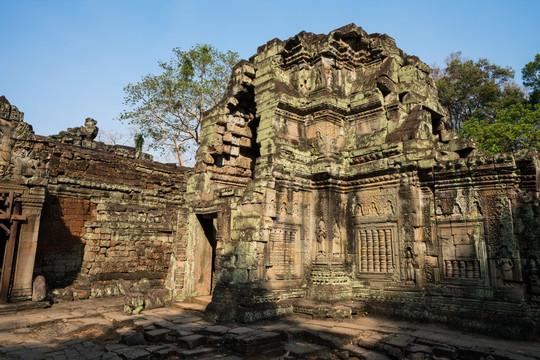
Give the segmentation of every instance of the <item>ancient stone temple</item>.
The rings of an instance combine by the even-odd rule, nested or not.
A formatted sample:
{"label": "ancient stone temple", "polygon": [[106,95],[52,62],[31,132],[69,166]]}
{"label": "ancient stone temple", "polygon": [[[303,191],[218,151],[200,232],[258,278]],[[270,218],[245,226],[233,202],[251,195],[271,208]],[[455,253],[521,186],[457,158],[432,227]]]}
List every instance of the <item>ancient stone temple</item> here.
{"label": "ancient stone temple", "polygon": [[392,37],[368,33],[352,24],[323,35],[303,32],[285,41],[275,39],[260,47],[254,57],[235,66],[223,100],[203,117],[202,140],[194,170],[157,162],[130,147],[106,145],[94,140],[98,131],[95,120],[87,119],[84,125],[48,137],[36,135],[16,107],[0,97],[0,302],[32,299],[34,279],[42,276],[59,297],[70,300],[130,293],[137,311],[156,302],[143,296],[159,289],[161,298],[183,299],[212,294],[212,301],[205,312],[211,319],[247,322],[296,312],[316,316],[341,316],[370,313],[441,322],[517,338],[540,335],[540,159],[537,152],[524,150],[494,155],[479,152],[472,141],[459,138],[447,128],[447,111],[441,107],[428,65],[398,49]]}
{"label": "ancient stone temple", "polygon": [[540,309],[540,255],[538,194],[539,154],[526,150],[492,156],[475,150],[475,144],[448,131],[446,110],[440,105],[430,69],[416,57],[407,55],[387,35],[371,34],[352,24],[323,35],[302,32],[286,41],[275,39],[260,47],[254,57],[235,66],[225,98],[205,116],[194,176],[189,177],[186,198],[189,213],[185,239],[187,254],[184,295],[214,294],[207,312],[216,319],[248,321],[295,311],[327,315],[338,310],[346,312],[370,311],[419,319],[439,320],[464,326],[495,330],[515,326],[525,332],[537,331]]}
{"label": "ancient stone temple", "polygon": [[38,275],[45,278],[50,291],[57,289],[58,296],[66,300],[124,294],[144,278],[148,288],[175,288],[165,283],[182,279],[182,273],[173,273],[174,259],[184,256],[184,246],[176,240],[184,227],[183,216],[186,177],[191,171],[171,164],[160,164],[152,161],[149,155],[136,152],[134,148],[108,145],[95,141],[98,130],[95,119],[86,119],[84,126],[72,128],[50,137],[36,135],[29,124],[23,121],[23,114],[2,95],[0,99],[0,129],[1,135],[0,168],[0,303],[27,300],[33,298],[33,283]]}

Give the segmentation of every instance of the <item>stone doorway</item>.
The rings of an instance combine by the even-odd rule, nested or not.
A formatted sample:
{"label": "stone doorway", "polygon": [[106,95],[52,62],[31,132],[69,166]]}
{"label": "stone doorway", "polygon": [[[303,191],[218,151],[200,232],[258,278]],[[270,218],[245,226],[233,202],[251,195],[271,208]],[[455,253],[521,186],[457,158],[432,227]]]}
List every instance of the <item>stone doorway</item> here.
{"label": "stone doorway", "polygon": [[198,229],[197,229],[194,249],[195,255],[194,274],[195,272],[195,296],[211,295],[215,285],[215,270],[216,248],[217,241],[216,238],[217,231],[216,227],[217,213],[211,213],[207,214],[197,214]]}

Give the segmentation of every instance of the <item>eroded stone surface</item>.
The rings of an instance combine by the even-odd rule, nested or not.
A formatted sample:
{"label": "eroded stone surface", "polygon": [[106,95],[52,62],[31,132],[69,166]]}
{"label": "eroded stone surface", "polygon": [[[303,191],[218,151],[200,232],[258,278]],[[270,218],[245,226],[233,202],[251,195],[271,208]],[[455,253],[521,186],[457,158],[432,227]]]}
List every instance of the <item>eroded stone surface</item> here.
{"label": "eroded stone surface", "polygon": [[[187,219],[186,244],[194,251],[185,290],[197,296],[214,289],[213,301],[206,312],[217,319],[248,322],[298,311],[315,316],[379,313],[415,319],[445,321],[454,325],[517,337],[538,333],[538,260],[540,253],[538,238],[538,153],[528,151],[491,155],[479,152],[471,141],[459,139],[448,129],[446,111],[440,104],[429,68],[415,56],[406,55],[387,35],[371,34],[352,24],[323,35],[303,32],[285,41],[275,39],[260,47],[253,57],[236,65],[224,99],[205,115],[195,171],[188,184],[186,200],[192,210]],[[215,260],[215,276],[206,269]]]}
{"label": "eroded stone surface", "polygon": [[[472,142],[458,138],[447,129],[446,112],[438,102],[436,88],[427,66],[414,56],[406,55],[388,35],[370,34],[352,24],[323,35],[303,32],[285,41],[275,39],[260,47],[253,57],[236,65],[224,99],[204,116],[201,145],[194,170],[152,162],[133,148],[96,143],[97,125],[94,120],[51,137],[35,135],[21,112],[4,98],[0,98],[0,188],[3,201],[14,193],[14,201],[4,201],[0,209],[6,213],[11,202],[22,205],[3,225],[22,220],[9,299],[31,299],[33,278],[43,274],[54,298],[65,301],[126,295],[126,312],[137,313],[168,304],[171,299],[193,298],[191,309],[205,309],[209,320],[251,322],[295,313],[314,317],[353,318],[382,314],[424,321],[438,321],[515,338],[538,337],[540,314],[539,156],[527,149],[493,156],[478,151]],[[293,325],[279,334],[292,338],[298,335],[315,338],[335,347],[364,328],[344,327],[340,334],[326,335],[321,324],[311,323],[303,328]],[[173,320],[168,327],[152,320],[149,330],[166,328],[179,336],[199,335],[198,328],[212,324]],[[381,349],[403,354],[409,344],[383,344]],[[375,350],[382,334],[356,342]],[[195,303],[197,298],[211,294],[212,302]],[[218,331],[210,336],[249,336]]]}
{"label": "eroded stone surface", "polygon": [[[199,355],[208,358],[241,359],[265,358],[270,359],[391,359],[399,358],[412,360],[445,358],[464,359],[534,359],[540,358],[540,349],[535,342],[512,341],[456,331],[439,327],[360,316],[339,320],[316,320],[293,316],[286,319],[252,323],[249,328],[237,323],[213,324],[213,330],[221,332],[229,329],[224,336],[209,335],[207,322],[183,309],[171,308],[148,310],[144,314],[134,315],[132,326],[122,327],[113,320],[123,316],[121,298],[87,300],[58,304],[49,309],[21,311],[11,318],[7,316],[0,317],[0,357],[7,359],[129,359],[194,358]],[[171,322],[192,325],[194,333],[188,338],[161,327]],[[343,329],[369,329],[361,332],[343,332]],[[92,308],[101,308],[99,313],[88,310]],[[331,341],[332,337],[347,341]],[[368,348],[359,344],[374,344]]]}

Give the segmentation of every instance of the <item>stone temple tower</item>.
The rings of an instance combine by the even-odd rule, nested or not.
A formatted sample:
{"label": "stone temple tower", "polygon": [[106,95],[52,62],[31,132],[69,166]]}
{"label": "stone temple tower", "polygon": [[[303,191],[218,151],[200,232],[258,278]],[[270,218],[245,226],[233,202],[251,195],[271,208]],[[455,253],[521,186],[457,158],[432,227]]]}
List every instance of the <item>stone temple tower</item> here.
{"label": "stone temple tower", "polygon": [[[477,151],[473,142],[459,138],[447,128],[447,112],[438,101],[437,90],[428,66],[397,48],[394,40],[386,35],[368,34],[353,23],[324,35],[303,32],[285,41],[275,39],[260,47],[250,61],[242,61],[234,68],[227,91],[220,103],[205,114],[195,173],[189,180],[187,199],[189,213],[186,237],[187,248],[185,296],[214,294],[207,312],[216,318],[249,321],[296,311],[308,313],[330,311],[339,303],[352,313],[367,308],[398,315],[431,318],[445,310],[465,319],[472,313],[477,318],[486,298],[493,303],[493,311],[509,316],[522,317],[505,303],[520,300],[529,310],[539,295],[524,270],[528,259],[536,266],[540,252],[538,239],[532,240],[527,235],[538,223],[538,155],[526,150],[493,156]],[[526,221],[520,214],[534,214]]]}

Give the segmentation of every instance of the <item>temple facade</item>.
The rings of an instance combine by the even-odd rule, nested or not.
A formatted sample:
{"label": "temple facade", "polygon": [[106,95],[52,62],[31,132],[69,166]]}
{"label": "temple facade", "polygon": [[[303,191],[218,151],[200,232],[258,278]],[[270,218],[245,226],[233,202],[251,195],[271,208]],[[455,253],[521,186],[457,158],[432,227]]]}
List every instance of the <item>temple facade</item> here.
{"label": "temple facade", "polygon": [[471,316],[487,327],[497,327],[509,319],[538,319],[539,282],[538,259],[540,254],[538,192],[538,153],[526,150],[494,155],[479,152],[472,140],[460,139],[447,128],[447,111],[439,104],[436,87],[428,66],[397,48],[393,39],[385,35],[371,34],[352,24],[323,35],[303,32],[285,41],[275,39],[260,47],[252,59],[237,64],[224,99],[204,117],[202,144],[198,152],[195,174],[189,179],[186,196],[189,216],[185,240],[194,260],[186,262],[186,294],[213,293],[213,301],[207,311],[217,318],[248,321],[294,311],[328,316],[338,308],[347,313],[369,311],[422,319],[433,319],[473,326]]}
{"label": "temple facade", "polygon": [[0,302],[31,299],[33,279],[42,275],[58,298],[73,299],[157,291],[169,300],[213,295],[206,312],[211,319],[247,322],[294,313],[328,317],[370,313],[441,322],[517,338],[534,337],[540,333],[540,256],[539,157],[536,151],[522,150],[494,155],[479,152],[472,140],[460,139],[448,129],[446,110],[441,106],[429,67],[414,56],[406,55],[387,35],[371,34],[352,24],[323,35],[303,32],[285,41],[275,39],[260,47],[254,57],[235,66],[224,98],[205,114],[201,130],[202,140],[193,169],[153,162],[149,156],[126,147],[106,145],[96,141],[97,123],[89,118],[84,125],[49,137],[36,135],[16,107],[0,97],[0,243],[1,257]]}

